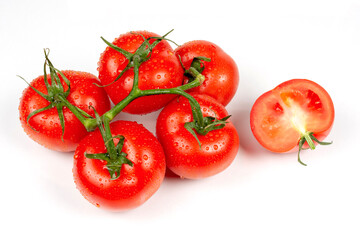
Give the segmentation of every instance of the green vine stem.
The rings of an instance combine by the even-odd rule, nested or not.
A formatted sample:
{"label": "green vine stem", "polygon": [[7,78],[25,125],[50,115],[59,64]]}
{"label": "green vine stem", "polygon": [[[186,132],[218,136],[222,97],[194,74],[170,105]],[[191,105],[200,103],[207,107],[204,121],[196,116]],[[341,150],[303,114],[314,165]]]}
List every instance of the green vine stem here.
{"label": "green vine stem", "polygon": [[[139,74],[139,68],[141,64],[142,60],[139,56],[134,56],[133,61],[133,67],[134,75],[133,86],[131,91],[128,96],[121,101],[117,104],[111,109],[107,112],[102,115],[101,118],[105,118],[105,117],[111,121],[131,102],[137,98],[145,96],[153,95],[168,94],[175,94],[180,95],[186,97],[189,101],[192,108],[194,118],[202,127],[204,124],[200,106],[196,100],[189,94],[184,91],[201,85],[205,79],[205,78],[202,74],[198,73],[194,80],[184,85],[175,88],[165,89],[155,89],[141,90],[138,88]],[[94,130],[97,126],[96,120],[92,118],[87,118],[83,121],[81,120],[87,130],[90,131]],[[74,113],[76,116],[79,115]]]}

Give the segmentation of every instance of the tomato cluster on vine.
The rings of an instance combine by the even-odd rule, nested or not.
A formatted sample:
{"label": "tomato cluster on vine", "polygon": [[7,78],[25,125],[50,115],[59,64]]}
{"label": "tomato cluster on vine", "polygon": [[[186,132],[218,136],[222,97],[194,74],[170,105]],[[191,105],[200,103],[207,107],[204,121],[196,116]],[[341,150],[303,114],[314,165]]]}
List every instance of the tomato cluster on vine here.
{"label": "tomato cluster on vine", "polygon": [[[107,46],[98,63],[99,78],[88,73],[75,71],[58,71],[48,58],[49,51],[45,50],[44,75],[32,81],[24,92],[20,104],[20,120],[25,131],[33,140],[50,149],[61,151],[75,151],[73,173],[76,186],[84,197],[96,206],[116,211],[133,208],[141,205],[157,191],[163,181],[167,167],[182,178],[201,178],[215,175],[229,166],[236,156],[239,145],[238,135],[224,107],[236,93],[239,80],[238,70],[234,60],[215,44],[204,41],[193,41],[173,49],[166,37],[145,31],[123,33],[111,43],[103,39]],[[140,123],[120,120],[111,122],[117,114],[122,111],[134,114],[145,114],[162,109],[157,124],[157,138]],[[114,105],[111,109],[109,98]],[[51,74],[46,74],[49,67]]]}
{"label": "tomato cluster on vine", "polygon": [[[225,107],[234,98],[239,82],[239,72],[235,61],[217,45],[208,41],[198,40],[188,42],[173,49],[170,43],[177,44],[167,38],[170,32],[162,36],[145,31],[123,33],[111,43],[102,38],[107,45],[98,62],[98,78],[90,73],[75,71],[61,71],[54,67],[49,58],[49,51],[45,49],[44,74],[32,81],[24,91],[20,101],[19,111],[22,126],[30,138],[49,149],[68,152],[75,151],[73,170],[74,181],[81,194],[90,202],[98,207],[115,211],[130,209],[140,206],[158,190],[165,177],[166,168],[181,178],[194,179],[209,177],[217,174],[229,167],[237,155],[240,143],[238,134]],[[304,145],[315,149],[315,143],[328,144],[320,141],[329,133],[333,122],[334,114],[332,102],[326,91],[312,81],[297,79],[283,84],[260,97],[255,103],[251,112],[251,128],[257,140],[267,149],[277,152],[284,152],[294,149],[302,150]],[[156,136],[139,123],[133,121],[113,120],[122,111],[132,114],[145,114],[161,110],[156,121]],[[327,124],[321,125],[321,118]]]}

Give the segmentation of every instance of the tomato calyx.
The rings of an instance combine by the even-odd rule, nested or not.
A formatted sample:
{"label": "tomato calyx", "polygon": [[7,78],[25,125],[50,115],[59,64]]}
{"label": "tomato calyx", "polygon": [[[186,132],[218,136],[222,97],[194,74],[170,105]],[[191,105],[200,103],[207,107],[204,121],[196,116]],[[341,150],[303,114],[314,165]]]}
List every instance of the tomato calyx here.
{"label": "tomato calyx", "polygon": [[[319,144],[320,145],[328,145],[332,144],[332,140],[331,142],[326,142],[320,141],[315,137],[313,132],[311,132],[307,131],[307,132],[301,134],[301,136],[298,146],[299,144],[298,157],[298,162],[303,165],[306,166],[308,165],[304,163],[303,163],[300,158],[300,154],[301,150],[305,150],[309,149],[314,150],[316,147],[315,142]],[[306,142],[308,144],[309,148],[303,148],[303,146],[305,143]]]}
{"label": "tomato calyx", "polygon": [[[170,34],[173,30],[172,30],[167,33],[161,37],[153,37],[145,38],[142,34],[138,33],[130,32],[133,34],[139,35],[143,38],[143,42],[134,53],[129,52],[111,43],[102,37],[101,38],[108,46],[116,51],[117,51],[124,55],[124,57],[128,60],[128,64],[126,66],[121,72],[115,79],[115,80],[110,83],[106,85],[98,86],[101,87],[106,87],[111,85],[121,78],[126,71],[130,69],[135,67],[135,63],[134,61],[136,58],[139,65],[151,58],[152,51],[157,44],[162,40],[166,40],[171,41],[165,37]],[[154,42],[150,44],[150,39],[156,39]]]}
{"label": "tomato calyx", "polygon": [[[94,108],[93,108],[101,135],[102,135],[107,152],[103,153],[94,153],[96,154],[85,153],[85,157],[90,159],[94,159],[103,160],[107,162],[106,167],[109,172],[111,180],[115,180],[120,177],[120,172],[123,164],[127,164],[133,168],[133,162],[127,158],[127,154],[122,151],[125,139],[123,135],[112,136],[110,129],[110,120],[107,118],[101,118],[95,110]],[[118,144],[115,146],[113,139],[119,139]]]}
{"label": "tomato calyx", "polygon": [[221,119],[216,119],[218,118],[207,116],[209,117],[202,117],[202,120],[198,119],[191,122],[186,122],[184,126],[187,131],[188,131],[194,136],[198,143],[201,150],[201,143],[198,138],[195,132],[195,130],[198,134],[203,135],[203,136],[207,134],[211,131],[223,128],[228,123],[227,120],[232,116],[230,115],[227,116]]}
{"label": "tomato calyx", "polygon": [[[87,117],[91,117],[89,114],[79,108],[72,105],[66,99],[70,93],[70,82],[64,74],[59,70],[54,67],[50,60],[48,56],[50,51],[49,49],[44,49],[45,58],[44,67],[44,82],[47,90],[47,94],[42,92],[30,85],[23,77],[18,76],[26,82],[29,86],[33,90],[43,98],[50,102],[46,107],[35,110],[28,115],[26,120],[28,125],[35,131],[38,131],[29,124],[29,120],[34,116],[42,112],[50,109],[55,107],[57,110],[60,122],[62,129],[62,133],[61,138],[63,142],[65,140],[63,139],[65,128],[65,122],[63,110],[63,106],[69,106],[78,116],[78,118],[83,120]],[[51,84],[49,83],[46,69],[47,65],[49,67],[50,71]],[[65,90],[61,82],[59,74],[67,86],[67,90]]]}

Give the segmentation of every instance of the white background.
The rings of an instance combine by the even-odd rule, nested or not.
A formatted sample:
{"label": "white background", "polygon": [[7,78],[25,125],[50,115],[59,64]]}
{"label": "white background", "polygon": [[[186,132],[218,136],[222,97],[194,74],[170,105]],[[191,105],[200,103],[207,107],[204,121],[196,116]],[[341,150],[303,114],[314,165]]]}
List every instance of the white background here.
{"label": "white background", "polygon": [[[1,161],[0,168],[1,197],[0,201],[1,239],[28,239],[32,237],[39,239],[118,239],[297,239],[360,239],[360,204],[359,189],[360,177],[359,138],[360,109],[359,105],[360,59],[360,0],[313,0],[291,1],[287,0],[217,1],[101,1],[38,1],[0,0],[0,79],[1,83],[0,130]],[[97,208],[87,202],[74,186],[72,175],[72,153],[59,153],[45,149],[28,138],[21,128],[18,118],[19,99],[26,84],[15,75],[20,75],[30,80],[42,74],[43,60],[43,48],[51,48],[50,58],[57,68],[87,71],[97,75],[97,61],[105,46],[100,36],[112,41],[118,35],[133,30],[148,30],[162,35],[174,28],[170,38],[180,44],[196,39],[203,39],[214,42],[232,56],[238,65],[241,77],[238,92],[227,108],[240,135],[241,146],[237,157],[231,166],[219,175],[206,179],[193,181],[167,178],[157,193],[147,202],[137,209],[120,213],[110,213]],[[252,105],[258,96],[284,81],[293,78],[307,78],[317,82],[329,92],[335,104],[336,116],[332,131],[326,140],[335,142],[329,146],[320,146],[314,151],[304,151],[301,158],[309,165],[305,167],[297,163],[296,154],[275,154],[263,149],[252,136],[249,125],[249,113]],[[146,116],[133,116],[121,113],[118,118],[138,120],[154,133],[157,112]]]}

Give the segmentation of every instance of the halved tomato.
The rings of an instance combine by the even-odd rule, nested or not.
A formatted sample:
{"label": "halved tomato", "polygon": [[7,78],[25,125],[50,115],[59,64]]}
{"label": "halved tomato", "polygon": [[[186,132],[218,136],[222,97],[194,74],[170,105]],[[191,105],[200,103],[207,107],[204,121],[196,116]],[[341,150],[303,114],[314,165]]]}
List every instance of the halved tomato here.
{"label": "halved tomato", "polygon": [[272,90],[269,91],[260,96],[253,105],[250,116],[250,121],[251,129],[255,137],[262,146],[271,151],[276,152],[286,152],[298,150],[304,143],[304,147],[310,146],[313,150],[313,144],[321,142],[329,133],[332,127],[334,120],[334,106],[330,96],[320,85],[312,81],[304,79],[294,79],[282,83]]}

